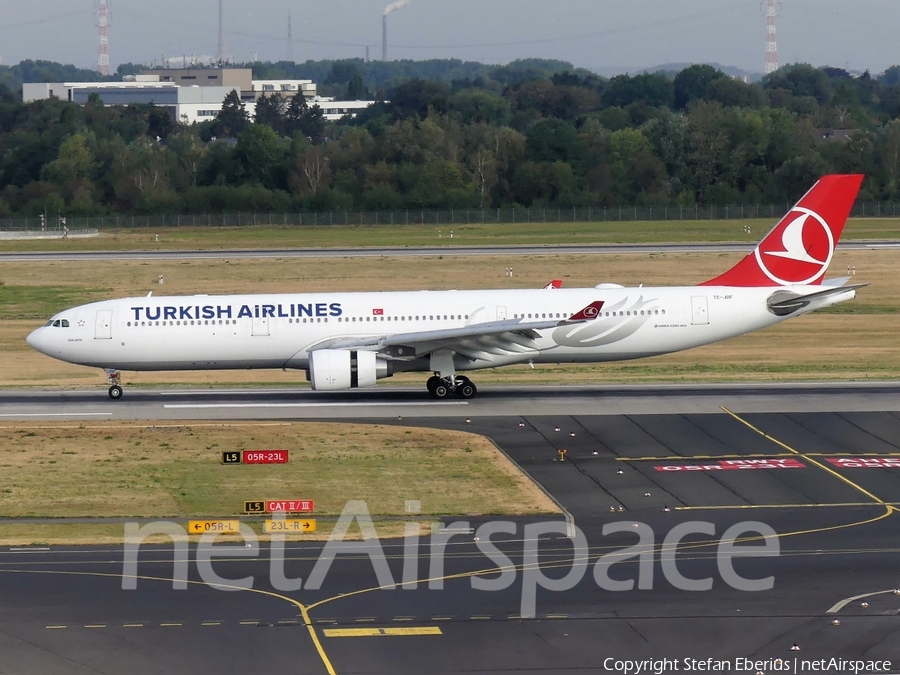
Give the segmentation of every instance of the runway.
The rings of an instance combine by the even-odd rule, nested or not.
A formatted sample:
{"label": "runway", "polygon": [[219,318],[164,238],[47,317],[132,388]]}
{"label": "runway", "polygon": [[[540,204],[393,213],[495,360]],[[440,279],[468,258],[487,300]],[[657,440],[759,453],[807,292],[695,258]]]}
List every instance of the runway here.
{"label": "runway", "polygon": [[[683,244],[673,243],[627,244],[493,246],[460,246],[456,245],[417,247],[290,248],[276,249],[196,250],[89,251],[26,252],[0,252],[0,262],[79,261],[148,260],[184,260],[278,258],[322,258],[456,256],[595,255],[649,253],[713,253],[750,252],[756,243],[714,243]],[[840,241],[840,250],[868,250],[900,248],[900,242],[893,240]]]}
{"label": "runway", "polygon": [[[187,590],[172,590],[173,548],[153,545],[141,549],[136,590],[122,590],[123,554],[120,546],[0,552],[0,672],[87,673],[96,671],[230,673],[286,670],[303,673],[610,673],[616,659],[679,658],[679,673],[694,659],[757,659],[771,664],[748,672],[776,672],[772,659],[892,659],[895,664],[877,672],[896,672],[900,657],[897,586],[900,483],[900,384],[842,385],[756,385],[557,388],[536,392],[506,387],[485,387],[485,397],[454,407],[432,406],[418,391],[398,390],[328,397],[329,408],[293,405],[323,402],[316,393],[283,390],[182,392],[129,390],[120,402],[103,401],[106,392],[5,392],[0,402],[6,420],[55,407],[61,418],[118,409],[117,419],[299,418],[311,417],[459,429],[487,435],[572,515],[589,550],[577,555],[560,519],[551,519],[555,532],[538,536],[534,519],[505,519],[507,531],[490,536],[484,528],[496,519],[459,516],[443,519],[455,534],[424,537],[412,548],[399,541],[381,542],[392,583],[377,578],[368,548],[336,558],[320,588],[280,589],[270,547],[221,547],[213,569],[228,581],[254,576],[252,590],[225,592],[203,582],[191,548]],[[774,578],[771,590],[738,590],[725,581],[717,551],[726,529],[749,520],[761,522],[778,533],[779,555],[734,559],[734,570],[745,579]],[[665,569],[660,547],[678,524],[706,522],[710,534],[687,534],[674,560],[678,572],[688,580],[711,579],[710,590],[684,590]],[[287,544],[284,567],[286,578],[309,580],[324,543]],[[567,590],[537,590],[532,616],[523,602],[526,573],[561,579],[581,568],[582,575]],[[653,533],[654,565],[642,588],[638,558],[622,558],[621,550],[636,543],[635,524]],[[473,576],[484,582],[501,578],[499,567],[516,576],[507,587],[492,591],[473,588]],[[601,556],[619,553],[606,578],[597,569]],[[636,582],[633,590],[612,590],[597,579]],[[247,405],[243,408],[166,408],[193,405]],[[739,546],[760,548],[760,537],[750,536]],[[528,556],[529,546],[540,552],[536,563]],[[621,522],[619,533],[604,530]],[[497,548],[488,556],[487,539]]]}
{"label": "runway", "polygon": [[0,421],[80,419],[180,420],[203,419],[364,419],[464,418],[543,415],[591,415],[720,413],[722,405],[739,412],[839,412],[888,411],[900,409],[900,382],[792,384],[763,383],[656,385],[546,386],[482,386],[476,399],[435,401],[422,388],[384,386],[338,393],[314,392],[304,385],[293,389],[260,388],[252,389],[157,389],[125,386],[125,395],[115,402],[109,399],[104,386],[89,390],[66,391],[0,390]]}

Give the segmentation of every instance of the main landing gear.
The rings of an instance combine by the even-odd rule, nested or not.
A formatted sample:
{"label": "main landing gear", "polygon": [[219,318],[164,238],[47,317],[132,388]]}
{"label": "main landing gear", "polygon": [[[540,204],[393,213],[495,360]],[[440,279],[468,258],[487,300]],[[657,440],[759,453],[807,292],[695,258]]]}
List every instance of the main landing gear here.
{"label": "main landing gear", "polygon": [[465,376],[442,377],[436,374],[427,380],[426,386],[429,392],[435,399],[447,399],[454,395],[463,399],[473,399],[477,393],[477,387]]}
{"label": "main landing gear", "polygon": [[118,371],[108,369],[106,372],[108,381],[110,385],[108,392],[109,397],[114,400],[117,400],[121,398],[123,394],[123,389],[120,385],[120,377]]}

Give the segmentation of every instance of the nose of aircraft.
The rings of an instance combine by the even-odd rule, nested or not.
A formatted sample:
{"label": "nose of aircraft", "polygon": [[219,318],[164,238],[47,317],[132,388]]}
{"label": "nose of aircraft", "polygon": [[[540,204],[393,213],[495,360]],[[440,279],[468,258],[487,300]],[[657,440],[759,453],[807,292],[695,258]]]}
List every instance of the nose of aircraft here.
{"label": "nose of aircraft", "polygon": [[27,344],[34,349],[42,353],[46,353],[46,327],[42,327],[35,330],[28,335],[26,339]]}

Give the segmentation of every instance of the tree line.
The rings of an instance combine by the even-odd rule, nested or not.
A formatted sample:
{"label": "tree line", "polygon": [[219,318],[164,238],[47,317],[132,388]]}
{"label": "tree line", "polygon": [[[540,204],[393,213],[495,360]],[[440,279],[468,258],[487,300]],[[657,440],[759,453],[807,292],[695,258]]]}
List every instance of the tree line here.
{"label": "tree line", "polygon": [[[875,77],[801,64],[787,66],[754,84],[735,79],[709,65],[694,65],[679,71],[602,77],[562,62],[529,60],[498,67],[448,60],[379,63],[380,72],[358,59],[300,64],[252,64],[256,78],[299,77],[314,70],[321,87],[340,97],[371,98],[378,102],[355,117],[327,122],[319,107],[275,95],[261,98],[251,120],[236,94],[228,97],[214,120],[194,125],[182,125],[165,110],[148,105],[105,106],[95,97],[83,107],[55,99],[22,104],[20,92],[0,83],[0,216],[49,214],[172,213],[546,207],[704,205],[794,201],[821,175],[830,172],[861,172],[867,176],[860,199],[895,200],[900,196],[900,66]],[[31,61],[18,70],[61,80],[67,66]],[[0,81],[15,84],[5,66]]]}

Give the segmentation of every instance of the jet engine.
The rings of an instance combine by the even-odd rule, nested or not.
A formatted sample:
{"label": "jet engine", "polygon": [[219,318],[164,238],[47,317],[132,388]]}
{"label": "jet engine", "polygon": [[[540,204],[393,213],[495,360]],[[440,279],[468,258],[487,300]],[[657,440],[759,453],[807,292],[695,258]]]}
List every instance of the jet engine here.
{"label": "jet engine", "polygon": [[320,391],[333,391],[372,386],[377,380],[391,376],[393,372],[392,364],[379,356],[375,352],[338,349],[315,350],[310,354],[309,367],[309,376],[312,389]]}

